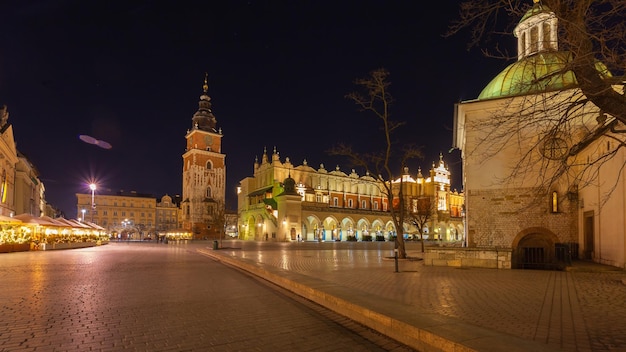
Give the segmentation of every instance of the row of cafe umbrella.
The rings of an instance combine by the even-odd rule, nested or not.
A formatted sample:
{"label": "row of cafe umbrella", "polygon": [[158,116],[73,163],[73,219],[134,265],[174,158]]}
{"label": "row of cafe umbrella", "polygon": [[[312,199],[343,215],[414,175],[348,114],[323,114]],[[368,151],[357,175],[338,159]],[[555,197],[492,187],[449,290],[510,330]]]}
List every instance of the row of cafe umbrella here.
{"label": "row of cafe umbrella", "polygon": [[109,236],[104,228],[96,224],[71,219],[59,218],[54,219],[47,216],[42,216],[38,217],[28,214],[22,214],[11,217],[0,216],[0,245],[5,244],[23,244],[28,243],[31,249],[52,249],[56,245],[65,243],[100,244],[108,242]]}

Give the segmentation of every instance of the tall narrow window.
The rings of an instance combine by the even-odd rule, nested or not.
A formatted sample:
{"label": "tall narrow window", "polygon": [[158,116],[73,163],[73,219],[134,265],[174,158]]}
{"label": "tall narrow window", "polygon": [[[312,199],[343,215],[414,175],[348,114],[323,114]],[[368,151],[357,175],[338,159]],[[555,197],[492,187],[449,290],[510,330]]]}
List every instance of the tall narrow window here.
{"label": "tall narrow window", "polygon": [[556,191],[554,191],[552,192],[551,203],[551,211],[554,213],[558,212],[558,195]]}
{"label": "tall narrow window", "polygon": [[530,39],[529,46],[530,44],[529,56],[538,52],[539,36],[538,30],[537,27],[532,27],[530,30]]}
{"label": "tall narrow window", "polygon": [[544,22],[542,28],[543,26],[543,45],[543,49],[546,50],[551,50],[555,49],[552,44],[551,39],[551,28],[549,22]]}

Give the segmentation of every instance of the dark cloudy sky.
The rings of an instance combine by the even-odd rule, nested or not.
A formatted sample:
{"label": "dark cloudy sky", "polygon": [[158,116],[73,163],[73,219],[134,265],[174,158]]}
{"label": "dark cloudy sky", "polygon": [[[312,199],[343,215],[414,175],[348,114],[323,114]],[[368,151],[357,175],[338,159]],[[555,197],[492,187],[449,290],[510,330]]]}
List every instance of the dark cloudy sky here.
{"label": "dark cloudy sky", "polygon": [[[87,180],[96,179],[102,191],[133,190],[158,196],[182,193],[182,156],[185,146],[185,135],[198,104],[205,72],[209,75],[209,91],[217,121],[224,134],[222,151],[226,154],[229,208],[234,208],[235,188],[241,179],[252,175],[254,158],[276,147],[282,158],[289,157],[296,166],[306,159],[312,167],[338,165],[348,173],[348,163],[326,155],[326,151],[339,141],[365,149],[379,135],[375,117],[360,112],[344,96],[355,89],[353,81],[380,67],[390,71],[393,119],[408,122],[399,139],[422,146],[425,157],[410,168],[428,169],[441,152],[456,177],[452,188],[461,189],[459,151],[448,152],[452,143],[453,103],[474,98],[506,63],[485,59],[478,50],[467,51],[463,34],[449,39],[441,36],[459,11],[454,1],[421,2],[417,1],[134,1],[130,0],[32,1],[11,0],[0,3],[0,102],[8,106],[18,148],[35,164],[45,185],[47,200],[67,213],[67,217],[76,217],[76,193],[88,193]],[[111,142],[113,149],[106,150],[78,140],[81,133]],[[507,45],[514,46],[513,36]]]}

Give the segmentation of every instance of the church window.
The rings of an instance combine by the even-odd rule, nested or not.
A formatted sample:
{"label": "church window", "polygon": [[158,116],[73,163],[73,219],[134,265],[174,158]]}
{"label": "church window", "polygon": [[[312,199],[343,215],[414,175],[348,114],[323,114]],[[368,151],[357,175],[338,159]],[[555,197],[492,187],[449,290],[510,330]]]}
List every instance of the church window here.
{"label": "church window", "polygon": [[543,49],[545,50],[556,49],[552,46],[551,35],[551,28],[549,23],[545,22],[544,24],[543,22]]}
{"label": "church window", "polygon": [[560,159],[564,157],[568,150],[566,141],[560,138],[556,137],[548,137],[544,143],[541,151],[543,156],[549,159],[554,160]]}
{"label": "church window", "polygon": [[558,193],[555,191],[553,191],[551,197],[551,212],[555,213],[558,212]]}
{"label": "church window", "polygon": [[210,187],[209,186],[206,190],[206,198],[211,198],[212,196],[212,191]]}
{"label": "church window", "polygon": [[538,50],[538,43],[539,39],[538,36],[539,36],[537,27],[532,27],[530,30],[530,47],[529,54],[533,54],[537,52]]}
{"label": "church window", "polygon": [[211,160],[207,161],[206,165],[206,169],[209,170],[213,168],[213,164]]}

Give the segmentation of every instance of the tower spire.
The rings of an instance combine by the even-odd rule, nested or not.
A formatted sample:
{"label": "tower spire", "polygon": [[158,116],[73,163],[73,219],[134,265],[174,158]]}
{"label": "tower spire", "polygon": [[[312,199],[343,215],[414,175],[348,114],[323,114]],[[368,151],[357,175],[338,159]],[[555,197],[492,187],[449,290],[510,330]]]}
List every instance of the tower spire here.
{"label": "tower spire", "polygon": [[203,85],[203,93],[200,97],[199,106],[197,112],[193,115],[192,122],[192,129],[200,129],[206,131],[213,132],[217,132],[216,127],[216,119],[211,109],[211,99],[208,93],[208,73],[205,72],[205,75]]}

